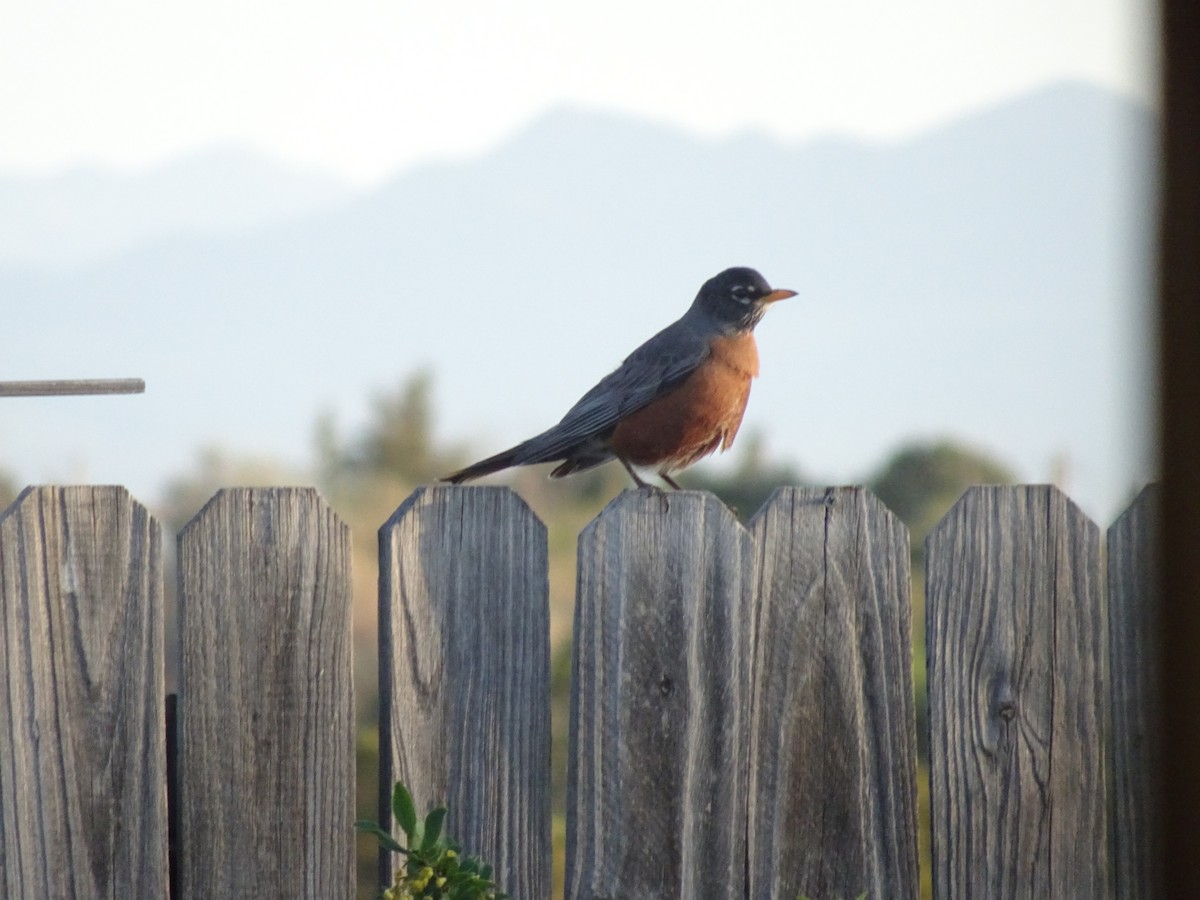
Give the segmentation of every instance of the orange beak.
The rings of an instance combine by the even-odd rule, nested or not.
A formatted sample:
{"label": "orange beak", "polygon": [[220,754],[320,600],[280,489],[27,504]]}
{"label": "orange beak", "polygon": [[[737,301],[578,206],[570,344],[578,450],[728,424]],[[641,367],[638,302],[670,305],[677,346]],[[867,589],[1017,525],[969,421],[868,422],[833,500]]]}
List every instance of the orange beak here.
{"label": "orange beak", "polygon": [[796,296],[797,292],[785,289],[773,290],[762,298],[761,303],[768,304]]}

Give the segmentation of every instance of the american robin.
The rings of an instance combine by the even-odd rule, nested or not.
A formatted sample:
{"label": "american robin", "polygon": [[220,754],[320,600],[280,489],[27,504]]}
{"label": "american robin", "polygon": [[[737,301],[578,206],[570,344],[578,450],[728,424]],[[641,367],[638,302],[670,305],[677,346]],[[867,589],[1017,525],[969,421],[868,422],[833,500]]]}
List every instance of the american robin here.
{"label": "american robin", "polygon": [[560,477],[592,468],[616,457],[640,488],[647,486],[633,467],[656,467],[661,478],[673,488],[680,488],[670,475],[715,451],[728,449],[737,434],[747,403],[752,379],[759,374],[759,360],[753,330],[771,303],[796,295],[792,290],[773,290],[761,274],[751,268],[737,267],[725,270],[704,283],[686,314],[633,351],[622,364],[583,396],[555,426],[511,448],[447,476],[442,480],[456,484],[510,467],[560,461],[550,477]]}

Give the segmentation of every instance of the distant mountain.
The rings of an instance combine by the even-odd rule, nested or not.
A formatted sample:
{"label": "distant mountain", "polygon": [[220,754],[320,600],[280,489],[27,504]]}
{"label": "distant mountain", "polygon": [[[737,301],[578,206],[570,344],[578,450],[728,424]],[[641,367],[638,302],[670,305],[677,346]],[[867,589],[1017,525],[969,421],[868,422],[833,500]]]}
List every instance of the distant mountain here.
{"label": "distant mountain", "polygon": [[752,133],[716,142],[610,113],[558,110],[483,158],[414,169],[374,191],[271,225],[196,238],[176,233],[71,272],[27,268],[0,274],[0,295],[17,315],[1,377],[125,374],[147,377],[145,398],[5,407],[0,465],[87,458],[91,478],[153,485],[185,464],[201,441],[303,461],[317,408],[336,408],[344,421],[363,415],[369,393],[424,365],[434,370],[443,430],[490,450],[550,423],[640,341],[682,313],[703,280],[727,265],[750,264],[801,296],[772,310],[759,330],[763,370],[745,425],[762,430],[775,450],[831,482],[860,478],[899,441],[913,435],[953,435],[981,444],[1031,479],[1045,479],[1054,463],[1069,460],[1075,496],[1106,515],[1145,471],[1149,381],[1145,332],[1149,299],[1154,119],[1150,111],[1096,87],[1058,84],[895,145],[832,139],[792,146]]}
{"label": "distant mountain", "polygon": [[226,236],[327,207],[351,195],[348,186],[325,174],[293,171],[251,152],[226,148],[193,154],[147,171],[128,174],[98,169],[80,169],[52,176],[36,178],[0,175],[0,267],[25,265],[55,267],[94,262],[165,236]]}

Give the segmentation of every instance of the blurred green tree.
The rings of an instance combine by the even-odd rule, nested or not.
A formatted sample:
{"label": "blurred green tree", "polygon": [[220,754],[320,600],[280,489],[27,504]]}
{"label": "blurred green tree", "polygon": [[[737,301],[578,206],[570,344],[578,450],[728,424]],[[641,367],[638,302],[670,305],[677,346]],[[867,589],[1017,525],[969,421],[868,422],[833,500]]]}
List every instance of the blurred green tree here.
{"label": "blurred green tree", "polygon": [[913,550],[914,572],[922,559],[925,537],[969,486],[980,484],[1006,484],[1014,482],[1014,475],[1007,466],[982,452],[949,440],[906,444],[895,451],[867,482],[870,488],[909,528]]}
{"label": "blurred green tree", "polygon": [[432,381],[428,372],[418,372],[405,381],[397,392],[377,394],[372,403],[373,414],[359,442],[359,459],[362,466],[369,471],[392,475],[399,480],[416,483],[436,479],[441,472],[441,463],[434,448],[432,429],[431,389]]}
{"label": "blurred green tree", "polygon": [[428,372],[420,371],[409,376],[392,390],[376,393],[371,401],[369,417],[358,432],[345,439],[340,435],[333,414],[326,412],[319,416],[315,428],[314,445],[318,485],[334,500],[350,509],[362,507],[372,516],[381,510],[380,495],[393,508],[416,486],[432,482],[457,467],[463,457],[461,449],[441,444],[435,439],[432,378]]}

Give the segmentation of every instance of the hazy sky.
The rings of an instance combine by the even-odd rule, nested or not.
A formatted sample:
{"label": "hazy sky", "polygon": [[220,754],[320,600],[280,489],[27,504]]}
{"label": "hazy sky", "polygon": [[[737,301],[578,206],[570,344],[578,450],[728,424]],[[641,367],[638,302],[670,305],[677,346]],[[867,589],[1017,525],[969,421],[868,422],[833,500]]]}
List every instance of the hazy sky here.
{"label": "hazy sky", "polygon": [[571,103],[609,107],[665,120],[709,134],[753,127],[789,139],[833,132],[892,138],[1060,77],[1078,77],[1152,101],[1155,81],[1155,5],[1144,0],[1068,0],[812,2],[722,2],[614,0],[586,5],[549,0],[411,2],[407,0],[269,3],[226,0],[189,4],[142,1],[0,0],[0,171],[48,172],[86,163],[134,168],[219,142],[246,145],[294,163],[330,169],[366,183],[420,159],[479,152],[552,106]]}

